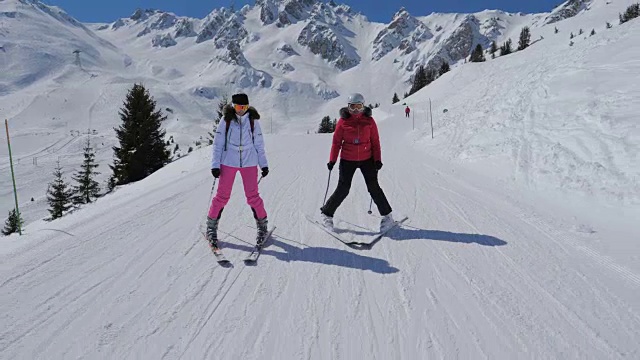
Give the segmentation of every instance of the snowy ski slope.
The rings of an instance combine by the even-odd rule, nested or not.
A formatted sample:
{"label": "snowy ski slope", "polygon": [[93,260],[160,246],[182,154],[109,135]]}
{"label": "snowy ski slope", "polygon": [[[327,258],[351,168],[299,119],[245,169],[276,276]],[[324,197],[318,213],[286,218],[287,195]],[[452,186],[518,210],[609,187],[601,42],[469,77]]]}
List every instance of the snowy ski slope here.
{"label": "snowy ski slope", "polygon": [[[368,251],[356,251],[345,247],[303,218],[305,214],[316,215],[322,202],[328,172],[325,166],[330,144],[330,135],[266,135],[272,171],[260,184],[272,224],[279,227],[255,268],[246,266],[240,261],[250,250],[254,235],[252,215],[244,202],[239,178],[231,201],[222,218],[221,233],[225,253],[235,266],[229,269],[218,266],[201,234],[213,184],[209,171],[209,149],[199,150],[138,183],[122,188],[86,209],[50,223],[38,222],[29,225],[26,237],[2,239],[0,298],[0,353],[2,358],[49,358],[330,359],[504,358],[631,359],[640,355],[640,261],[635,223],[638,214],[609,211],[604,226],[586,231],[577,219],[523,192],[513,191],[482,176],[441,161],[410,145],[410,123],[378,110],[383,149],[381,183],[398,215],[409,214],[410,221]],[[377,226],[377,218],[366,213],[369,201],[362,178],[356,175],[351,195],[335,216],[363,227],[364,234]]]}
{"label": "snowy ski slope", "polygon": [[[636,44],[640,24],[637,20],[619,26],[615,20],[616,8],[595,1],[591,10],[580,16],[533,31],[532,40],[539,40],[526,50],[479,64],[467,64],[445,75],[405,102],[415,108],[419,132],[414,136],[428,152],[440,154],[442,158],[469,166],[488,175],[508,181],[514,181],[541,195],[558,190],[612,206],[640,205],[640,131],[639,121],[640,105],[640,87],[637,82],[640,71],[640,47]],[[432,99],[435,139],[431,140],[431,129],[424,116],[429,107],[428,99]],[[585,34],[570,40],[570,33],[577,35],[582,28]],[[616,25],[611,29],[606,29],[606,20]],[[555,26],[561,31],[554,34]],[[595,35],[589,36],[593,27]]]}

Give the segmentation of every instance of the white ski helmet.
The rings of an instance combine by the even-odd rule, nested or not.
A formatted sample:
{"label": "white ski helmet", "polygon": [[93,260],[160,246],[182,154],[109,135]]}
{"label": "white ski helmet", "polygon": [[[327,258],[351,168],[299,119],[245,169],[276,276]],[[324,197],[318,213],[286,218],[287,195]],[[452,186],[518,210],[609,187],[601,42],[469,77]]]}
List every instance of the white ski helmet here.
{"label": "white ski helmet", "polygon": [[348,100],[348,104],[363,104],[364,106],[364,98],[362,94],[358,93],[353,93],[349,96]]}

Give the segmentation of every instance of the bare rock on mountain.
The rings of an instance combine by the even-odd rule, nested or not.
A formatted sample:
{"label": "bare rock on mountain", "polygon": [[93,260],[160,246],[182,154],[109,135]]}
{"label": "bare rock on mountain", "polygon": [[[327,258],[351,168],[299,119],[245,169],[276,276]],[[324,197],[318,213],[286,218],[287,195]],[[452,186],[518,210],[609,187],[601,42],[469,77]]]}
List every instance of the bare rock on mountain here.
{"label": "bare rock on mountain", "polygon": [[238,43],[234,42],[229,42],[226,47],[226,50],[223,55],[216,56],[216,59],[231,65],[242,66],[249,66],[249,63],[245,57]]}
{"label": "bare rock on mountain", "polygon": [[215,43],[216,48],[225,48],[228,44],[232,42],[239,43],[243,43],[243,41],[247,40],[249,34],[247,30],[245,29],[243,24],[244,20],[244,16],[240,14],[233,14],[218,30],[214,37]]}
{"label": "bare rock on mountain", "polygon": [[439,54],[443,58],[448,59],[449,62],[455,62],[469,56],[474,47],[479,44],[484,48],[490,45],[491,40],[480,32],[480,24],[478,19],[472,15],[468,15],[462,23],[444,43],[441,51]]}
{"label": "bare rock on mountain", "polygon": [[130,19],[135,21],[137,22],[141,22],[146,20],[157,12],[158,12],[158,10],[152,9],[143,9],[139,8],[134,11],[134,12],[130,17]]}
{"label": "bare rock on mountain", "polygon": [[489,39],[494,40],[498,39],[502,34],[505,27],[501,22],[500,18],[493,17],[484,21],[481,26],[481,33]]}
{"label": "bare rock on mountain", "polygon": [[213,10],[203,21],[203,25],[196,38],[196,43],[200,43],[209,40],[214,39],[217,33],[227,21],[232,14],[230,11],[224,8]]}
{"label": "bare rock on mountain", "polygon": [[432,33],[425,24],[409,14],[405,8],[401,8],[394,16],[392,21],[389,25],[379,32],[374,41],[374,50],[372,56],[372,60],[379,60],[394,49],[399,48],[403,54],[408,54],[412,52],[416,49],[416,45],[425,41],[433,37]]}
{"label": "bare rock on mountain", "polygon": [[308,16],[312,6],[318,1],[314,0],[285,0],[280,2],[283,4],[279,7],[282,9],[278,14],[278,19],[276,23],[277,27],[285,27],[291,24],[304,19]]}
{"label": "bare rock on mountain", "polygon": [[579,13],[583,11],[588,10],[588,6],[591,4],[592,0],[570,0],[565,3],[559,7],[554,10],[545,20],[545,24],[552,24],[575,16]]}
{"label": "bare rock on mountain", "polygon": [[271,24],[278,19],[278,12],[279,14],[278,6],[278,2],[275,0],[257,0],[256,5],[260,10],[260,19],[263,25],[267,25]]}
{"label": "bare rock on mountain", "polygon": [[188,19],[181,19],[179,20],[178,20],[175,26],[175,38],[184,37],[192,37],[197,36],[197,34],[194,28],[194,26],[193,21],[192,21]]}
{"label": "bare rock on mountain", "polygon": [[197,34],[196,42],[199,43],[210,40],[214,40],[216,49],[226,48],[230,42],[241,43],[247,39],[249,35],[248,31],[244,27],[244,16],[240,13],[235,13],[223,8],[219,10],[215,10],[206,17],[201,31]]}
{"label": "bare rock on mountain", "polygon": [[338,35],[327,25],[313,21],[307,24],[298,37],[298,43],[310,49],[311,52],[322,57],[322,58],[335,65],[338,69],[345,70],[349,69],[357,65],[361,61],[356,52],[348,42]]}
{"label": "bare rock on mountain", "polygon": [[150,24],[149,28],[153,30],[164,30],[173,27],[177,22],[177,18],[174,14],[166,13],[166,12],[158,15],[156,19]]}
{"label": "bare rock on mountain", "polygon": [[164,34],[166,35],[156,35],[152,40],[152,46],[155,47],[161,47],[165,48],[173,46],[175,46],[177,43],[173,37],[169,34]]}
{"label": "bare rock on mountain", "polygon": [[284,62],[272,62],[271,65],[273,68],[278,70],[282,73],[284,74],[287,73],[294,71],[295,69],[291,64]]}
{"label": "bare rock on mountain", "polygon": [[299,54],[295,51],[291,45],[287,44],[282,44],[275,50],[278,52],[287,56],[298,56]]}

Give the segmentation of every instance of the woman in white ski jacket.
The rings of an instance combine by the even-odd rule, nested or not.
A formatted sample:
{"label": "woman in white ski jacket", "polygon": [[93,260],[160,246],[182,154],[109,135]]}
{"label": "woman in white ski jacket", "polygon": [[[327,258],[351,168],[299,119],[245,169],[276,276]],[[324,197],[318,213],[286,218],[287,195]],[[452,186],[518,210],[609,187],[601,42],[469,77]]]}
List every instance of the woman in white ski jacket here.
{"label": "woman in white ski jacket", "polygon": [[249,100],[246,94],[240,93],[232,96],[232,104],[225,107],[214,138],[211,171],[212,175],[219,180],[217,193],[213,200],[208,214],[207,225],[207,238],[212,248],[217,249],[217,230],[222,211],[228,202],[230,198],[236,173],[240,172],[248,205],[251,207],[258,228],[256,241],[258,246],[261,246],[267,233],[267,214],[262,200],[258,191],[258,167],[260,168],[262,177],[267,177],[269,170],[264,145],[264,140],[259,121],[260,116],[255,108],[249,106]]}

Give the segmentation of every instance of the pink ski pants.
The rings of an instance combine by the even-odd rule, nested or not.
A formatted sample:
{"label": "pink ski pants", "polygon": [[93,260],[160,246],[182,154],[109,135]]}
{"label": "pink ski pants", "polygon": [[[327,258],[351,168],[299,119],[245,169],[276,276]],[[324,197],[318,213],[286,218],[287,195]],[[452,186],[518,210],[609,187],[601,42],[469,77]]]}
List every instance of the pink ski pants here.
{"label": "pink ski pants", "polygon": [[220,213],[229,201],[231,194],[236,174],[239,170],[242,178],[247,203],[253,210],[255,215],[259,220],[268,217],[263,202],[258,191],[258,166],[253,167],[239,168],[221,165],[217,193],[212,202],[208,215],[209,218],[214,219],[219,217]]}

